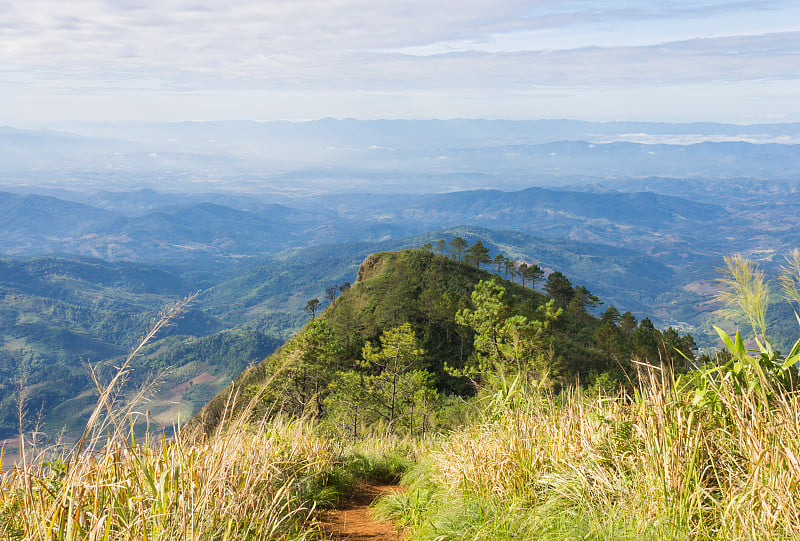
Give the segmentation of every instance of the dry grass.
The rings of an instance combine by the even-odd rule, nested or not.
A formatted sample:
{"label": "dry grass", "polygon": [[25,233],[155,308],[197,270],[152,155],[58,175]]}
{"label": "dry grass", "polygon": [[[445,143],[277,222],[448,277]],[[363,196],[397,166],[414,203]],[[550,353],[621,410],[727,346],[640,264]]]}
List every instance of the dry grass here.
{"label": "dry grass", "polygon": [[190,443],[181,438],[136,444],[111,438],[103,447],[67,460],[18,467],[2,478],[0,489],[0,538],[41,540],[102,539],[128,540],[155,539],[272,539],[305,538],[306,520],[313,508],[302,496],[305,482],[327,469],[334,454],[328,442],[313,435],[304,424],[274,422],[244,429],[235,426],[212,438]]}
{"label": "dry grass", "polygon": [[312,535],[308,521],[314,506],[307,492],[331,467],[337,453],[330,441],[317,436],[307,423],[276,420],[258,424],[251,423],[249,413],[255,401],[235,419],[225,418],[213,436],[206,435],[136,440],[134,436],[134,406],[141,393],[126,401],[119,390],[137,350],[184,307],[185,303],[166,314],[119,369],[106,387],[98,384],[99,400],[78,444],[69,450],[23,448],[23,461],[0,478],[0,538],[34,540],[153,540],[304,539]]}
{"label": "dry grass", "polygon": [[[450,495],[473,495],[516,510],[519,519],[542,538],[556,538],[580,522],[584,534],[594,538],[685,539],[800,539],[800,426],[798,419],[800,398],[796,393],[778,392],[770,405],[761,404],[758,394],[744,395],[724,381],[719,381],[716,390],[721,406],[693,405],[694,392],[680,390],[656,368],[651,370],[635,401],[625,397],[591,397],[575,392],[565,397],[542,396],[528,397],[520,407],[510,407],[496,420],[454,433],[429,454],[433,482]],[[464,534],[464,539],[483,537]]]}

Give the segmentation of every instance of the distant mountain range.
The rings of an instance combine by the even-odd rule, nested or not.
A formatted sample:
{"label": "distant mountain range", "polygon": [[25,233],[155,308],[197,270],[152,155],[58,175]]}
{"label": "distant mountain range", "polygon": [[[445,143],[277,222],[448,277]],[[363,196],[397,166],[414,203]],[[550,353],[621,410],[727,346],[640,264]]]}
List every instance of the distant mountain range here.
{"label": "distant mountain range", "polygon": [[[800,197],[789,185],[749,184],[742,179],[731,181],[732,190],[716,181],[708,183],[648,178],[644,182],[662,191],[687,194],[685,198],[651,192],[620,192],[598,187],[590,191],[531,188],[519,191],[477,190],[439,194],[415,195],[349,194],[296,198],[278,204],[254,194],[162,193],[146,190],[127,192],[59,192],[60,197],[0,192],[0,250],[12,256],[60,255],[87,256],[108,260],[168,265],[170,272],[188,273],[204,289],[220,283],[222,273],[231,278],[265,260],[289,262],[280,252],[310,254],[313,246],[343,244],[356,260],[370,252],[401,247],[421,245],[448,231],[463,231],[471,243],[482,237],[499,251],[559,268],[625,308],[653,314],[660,322],[698,324],[701,309],[684,309],[657,297],[671,291],[674,299],[693,295],[677,289],[699,280],[701,271],[715,276],[720,257],[738,252],[749,253],[771,265],[800,242],[800,232],[795,209]],[[596,263],[612,253],[616,261],[587,267],[567,262],[570,252],[588,257]],[[540,258],[542,247],[554,242],[547,258]],[[280,263],[271,264],[271,273],[281,274]],[[286,301],[279,289],[264,288]],[[630,268],[630,274],[615,274],[617,268]]]}
{"label": "distant mountain range", "polygon": [[76,133],[48,130],[31,131],[0,127],[0,184],[105,189],[140,187],[162,190],[204,192],[211,187],[230,192],[245,190],[272,195],[276,200],[304,193],[336,193],[357,191],[410,192],[452,191],[473,188],[519,189],[532,185],[558,185],[652,176],[777,179],[794,180],[800,172],[800,124],[735,125],[706,123],[674,124],[623,122],[601,123],[561,120],[523,121],[484,120],[372,121],[323,119],[309,122],[259,122],[135,123],[68,126]]}
{"label": "distant mountain range", "polygon": [[249,257],[320,243],[370,241],[421,234],[426,231],[466,224],[502,230],[518,230],[545,236],[640,248],[649,253],[674,253],[677,247],[695,242],[700,230],[705,238],[696,242],[698,251],[718,241],[718,235],[707,235],[712,225],[721,231],[731,226],[731,218],[722,207],[654,193],[595,193],[532,188],[517,192],[484,190],[421,196],[384,196],[367,194],[304,199],[282,204],[231,199],[231,204],[244,203],[243,209],[207,202],[192,202],[191,196],[165,196],[161,201],[154,192],[144,191],[113,196],[104,193],[85,198],[99,207],[45,196],[0,193],[0,245],[8,255],[35,255],[47,253],[69,253],[113,260],[155,261],[171,263]]}

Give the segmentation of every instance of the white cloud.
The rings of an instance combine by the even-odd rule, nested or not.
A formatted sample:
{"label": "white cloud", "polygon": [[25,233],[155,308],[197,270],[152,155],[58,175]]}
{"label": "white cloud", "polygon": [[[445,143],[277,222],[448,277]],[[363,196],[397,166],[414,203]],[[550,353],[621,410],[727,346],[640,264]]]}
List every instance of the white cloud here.
{"label": "white cloud", "polygon": [[[74,100],[74,96],[138,92],[155,100],[171,94],[201,93],[260,92],[274,92],[321,95],[350,92],[405,92],[417,104],[428,95],[472,91],[480,102],[520,93],[582,94],[588,88],[640,85],[800,79],[800,7],[791,2],[706,0],[664,2],[649,0],[612,2],[521,0],[415,0],[400,2],[368,0],[296,0],[289,2],[246,0],[73,0],[0,0],[0,90],[7,96],[32,97],[59,96],[61,101]],[[361,115],[356,102],[350,115]]]}

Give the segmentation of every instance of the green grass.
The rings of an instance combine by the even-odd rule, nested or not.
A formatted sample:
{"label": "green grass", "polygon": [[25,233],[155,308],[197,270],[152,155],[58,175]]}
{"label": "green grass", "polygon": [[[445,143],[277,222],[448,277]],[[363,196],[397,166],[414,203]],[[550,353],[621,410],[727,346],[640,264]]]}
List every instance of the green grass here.
{"label": "green grass", "polygon": [[558,398],[533,392],[472,426],[466,426],[430,443],[419,463],[403,477],[407,492],[382,498],[375,506],[375,515],[396,520],[408,527],[410,540],[571,539],[754,539],[795,539],[800,537],[800,461],[800,429],[796,421],[800,398],[796,392],[775,390],[770,407],[765,407],[758,392],[742,395],[738,387],[720,379],[713,384],[725,405],[725,415],[696,402],[694,388],[679,389],[656,368],[633,400],[626,396],[591,396],[577,391]]}

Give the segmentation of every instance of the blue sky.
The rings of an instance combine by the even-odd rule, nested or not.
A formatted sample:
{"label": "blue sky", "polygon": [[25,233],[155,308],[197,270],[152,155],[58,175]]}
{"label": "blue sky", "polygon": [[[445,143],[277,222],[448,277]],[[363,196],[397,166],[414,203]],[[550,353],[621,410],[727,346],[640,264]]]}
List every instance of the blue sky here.
{"label": "blue sky", "polygon": [[677,0],[672,2],[622,1],[411,0],[295,0],[282,2],[245,0],[0,0],[0,124],[32,126],[75,120],[121,120],[308,119],[328,116],[364,118],[572,118],[606,120],[773,122],[800,121],[800,2],[774,1]]}

